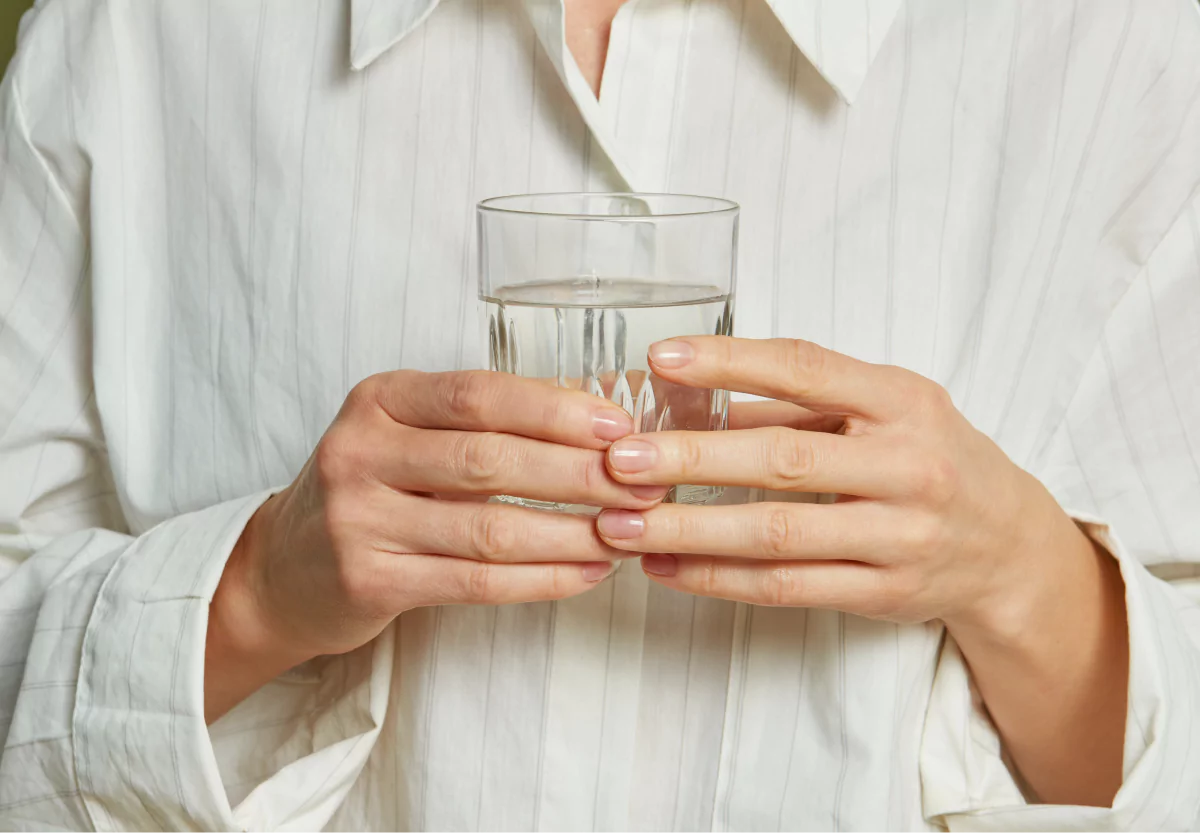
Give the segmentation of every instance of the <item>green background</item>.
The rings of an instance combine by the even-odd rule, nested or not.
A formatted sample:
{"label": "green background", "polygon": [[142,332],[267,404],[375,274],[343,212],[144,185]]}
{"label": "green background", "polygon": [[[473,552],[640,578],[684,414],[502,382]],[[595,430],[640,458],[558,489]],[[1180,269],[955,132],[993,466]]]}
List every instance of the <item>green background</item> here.
{"label": "green background", "polygon": [[32,5],[32,0],[0,0],[0,68],[6,67],[15,45],[17,26],[21,14]]}

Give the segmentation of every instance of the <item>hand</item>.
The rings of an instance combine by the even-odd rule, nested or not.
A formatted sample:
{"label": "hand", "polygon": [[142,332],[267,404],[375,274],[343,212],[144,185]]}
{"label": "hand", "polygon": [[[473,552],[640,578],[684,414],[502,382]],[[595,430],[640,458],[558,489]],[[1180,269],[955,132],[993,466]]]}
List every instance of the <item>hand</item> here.
{"label": "hand", "polygon": [[597,528],[613,547],[644,551],[643,568],[654,580],[680,590],[754,603],[829,608],[898,622],[943,621],[958,645],[1001,737],[1033,798],[1046,803],[1109,806],[1121,784],[1129,661],[1123,583],[1116,560],[1095,548],[1037,480],[1012,463],[995,444],[969,424],[938,385],[906,370],[863,363],[803,341],[755,341],[706,337],[667,341],[650,348],[654,372],[678,384],[745,391],[783,401],[742,405],[731,417],[731,432],[670,432],[625,438],[608,449],[608,469],[624,484],[724,484],[839,495],[834,505],[773,503],[718,507],[664,505],[644,511],[601,512]]}
{"label": "hand", "polygon": [[506,374],[479,372],[432,374],[402,371],[371,377],[355,388],[294,483],[265,503],[253,517],[229,561],[210,609],[206,677],[206,709],[210,720],[280,672],[317,655],[343,653],[372,640],[397,614],[418,606],[448,604],[500,604],[565,598],[586,591],[612,572],[613,561],[629,554],[606,545],[595,533],[592,518],[483,502],[492,494],[512,494],[530,498],[634,509],[654,506],[665,494],[666,488],[617,484],[605,471],[603,448],[633,430],[630,415],[603,399]]}
{"label": "hand", "polygon": [[1002,632],[1021,627],[1031,607],[1045,603],[1047,590],[1064,571],[1049,555],[1082,551],[1094,558],[1090,545],[1037,480],[1013,464],[990,439],[970,426],[938,384],[906,370],[861,362],[800,340],[761,341],[705,337],[660,342],[651,352],[652,368],[662,378],[684,385],[745,391],[783,401],[741,405],[728,432],[666,432],[625,438],[608,449],[608,466],[615,479],[628,484],[721,484],[840,495],[836,504],[774,503],[712,507],[665,505],[646,511],[606,511],[597,519],[601,535],[615,547],[653,553],[642,560],[645,571],[655,580],[679,590],[761,604],[825,607],[904,623],[940,619],[950,626]]}

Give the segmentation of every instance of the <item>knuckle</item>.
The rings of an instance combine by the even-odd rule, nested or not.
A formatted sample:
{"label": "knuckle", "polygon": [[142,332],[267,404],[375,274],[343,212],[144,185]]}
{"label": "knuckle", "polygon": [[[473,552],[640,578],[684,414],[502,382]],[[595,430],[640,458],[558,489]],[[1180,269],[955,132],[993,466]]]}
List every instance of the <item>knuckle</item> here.
{"label": "knuckle", "polygon": [[366,537],[370,535],[372,521],[369,510],[365,508],[357,495],[343,491],[325,496],[319,521],[321,530],[333,556],[337,561],[339,570],[352,567]]}
{"label": "knuckle", "polygon": [[957,467],[949,458],[941,454],[932,454],[922,462],[917,486],[924,501],[936,507],[942,507],[951,502],[958,492],[960,477]]}
{"label": "knuckle", "polygon": [[905,532],[904,539],[911,553],[918,556],[941,547],[945,533],[944,529],[940,521],[935,515],[917,514],[905,525]]}
{"label": "knuckle", "polygon": [[956,411],[953,401],[948,391],[941,385],[929,379],[914,372],[906,371],[908,378],[907,389],[907,396],[922,414],[933,417],[941,416]]}
{"label": "knuckle", "polygon": [[690,436],[687,431],[678,437],[677,446],[680,474],[684,477],[690,477],[698,474],[702,471],[704,463],[704,448],[697,438]]}
{"label": "knuckle", "polygon": [[904,607],[905,603],[914,598],[922,591],[924,583],[919,578],[915,571],[903,570],[885,571],[879,580],[882,586],[880,595],[887,606],[886,614],[893,615]]}
{"label": "knuckle", "polygon": [[800,544],[800,533],[793,515],[785,509],[771,509],[764,518],[761,535],[762,549],[767,556],[773,558],[786,558],[795,553]]}
{"label": "knuckle", "polygon": [[483,511],[476,514],[471,533],[472,547],[476,555],[484,561],[496,561],[503,560],[517,548],[520,536],[514,523],[506,515],[492,511]]}
{"label": "knuckle", "polygon": [[326,534],[332,539],[341,539],[352,529],[358,525],[359,516],[358,502],[342,492],[325,496],[323,516]]}
{"label": "knuckle", "polygon": [[329,490],[341,485],[363,470],[362,444],[355,436],[353,431],[345,430],[335,426],[326,432],[313,452],[313,465],[318,481],[322,487]]}
{"label": "knuckle", "polygon": [[776,432],[776,441],[768,445],[767,471],[772,478],[785,488],[805,484],[814,473],[817,464],[816,455],[811,444],[805,441],[795,432],[781,432]]}
{"label": "knuckle", "polygon": [[447,374],[445,395],[446,405],[452,415],[471,422],[482,422],[489,413],[494,397],[495,375],[481,370]]}
{"label": "knuckle", "polygon": [[878,570],[872,590],[860,604],[858,613],[868,618],[894,620],[904,607],[905,601],[912,596],[917,588],[914,581],[904,572],[892,570]]}
{"label": "knuckle", "polygon": [[720,581],[719,568],[715,559],[707,557],[704,561],[701,569],[697,577],[697,582],[700,589],[700,595],[709,596],[713,596],[717,595],[720,588]]}
{"label": "knuckle", "polygon": [[562,389],[546,387],[547,396],[546,401],[540,412],[540,426],[545,432],[550,433],[567,428],[570,424],[574,407],[574,397],[561,396]]}
{"label": "knuckle", "polygon": [[571,482],[580,484],[584,493],[590,495],[603,494],[611,489],[611,482],[604,464],[604,459],[601,453],[597,453],[582,456],[571,465],[570,470],[572,477]]}
{"label": "knuckle", "polygon": [[564,565],[550,565],[548,569],[549,573],[549,588],[550,598],[557,599],[565,598],[572,595],[573,580],[569,572],[569,568]]}
{"label": "knuckle", "polygon": [[718,336],[707,341],[708,348],[711,352],[710,357],[716,366],[730,368],[736,365],[737,358],[735,346],[737,341],[731,336]]}
{"label": "knuckle", "polygon": [[366,378],[355,384],[346,397],[344,406],[345,410],[351,413],[356,413],[366,409],[376,407],[378,403],[380,390],[384,383],[382,375],[376,374]]}
{"label": "knuckle", "polygon": [[336,581],[343,597],[354,603],[355,607],[369,610],[376,606],[382,596],[383,585],[380,579],[380,571],[362,553],[346,552],[336,560]]}
{"label": "knuckle", "polygon": [[492,575],[494,565],[484,562],[473,564],[467,572],[465,581],[464,594],[466,602],[470,604],[484,604],[489,600]]}
{"label": "knuckle", "polygon": [[701,513],[686,512],[682,513],[669,512],[664,514],[648,513],[647,531],[658,536],[660,540],[674,541],[685,547],[696,548],[698,544],[705,541],[710,533]]}
{"label": "knuckle", "polygon": [[460,476],[465,483],[485,489],[496,486],[499,482],[517,461],[508,443],[499,434],[463,434],[459,440],[456,458],[459,462]]}
{"label": "knuckle", "polygon": [[768,571],[764,577],[764,585],[761,592],[763,604],[775,606],[786,606],[794,604],[795,600],[799,599],[801,590],[799,577],[796,571],[787,567],[778,567]]}
{"label": "knuckle", "polygon": [[803,390],[810,389],[825,376],[828,361],[827,351],[812,342],[797,339],[785,340],[784,365],[794,387]]}

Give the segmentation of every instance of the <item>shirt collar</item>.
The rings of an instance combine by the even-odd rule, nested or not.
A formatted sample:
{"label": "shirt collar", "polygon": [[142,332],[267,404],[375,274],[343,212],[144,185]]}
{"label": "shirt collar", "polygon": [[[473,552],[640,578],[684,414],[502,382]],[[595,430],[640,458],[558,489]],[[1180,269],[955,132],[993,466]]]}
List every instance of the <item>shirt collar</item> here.
{"label": "shirt collar", "polygon": [[[901,0],[867,0],[863,3],[844,0],[765,0],[792,40],[825,79],[848,104],[853,103],[900,7]],[[439,0],[351,0],[351,66],[360,71],[416,28],[438,5]],[[524,0],[542,15],[548,3],[561,8],[560,0]],[[560,50],[550,50],[553,57]]]}
{"label": "shirt collar", "polygon": [[870,68],[900,8],[901,0],[868,0],[864,3],[845,0],[766,0],[767,4],[798,48],[847,104],[852,104],[867,77]]}
{"label": "shirt collar", "polygon": [[439,0],[351,0],[350,29],[350,45],[351,67],[356,70],[362,70],[421,24],[438,4]]}

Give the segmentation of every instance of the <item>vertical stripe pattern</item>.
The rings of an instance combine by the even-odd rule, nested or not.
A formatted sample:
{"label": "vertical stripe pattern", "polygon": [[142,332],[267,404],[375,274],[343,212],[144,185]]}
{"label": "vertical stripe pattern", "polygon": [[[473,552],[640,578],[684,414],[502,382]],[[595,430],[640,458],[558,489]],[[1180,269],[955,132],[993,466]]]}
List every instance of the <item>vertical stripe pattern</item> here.
{"label": "vertical stripe pattern", "polygon": [[[32,11],[0,102],[0,827],[691,830],[1093,826],[1183,828],[1195,823],[1200,786],[1183,776],[1200,750],[1200,371],[1200,160],[1200,18],[1192,0],[1101,0],[1079,3],[906,0],[637,0],[616,14],[599,98],[587,88],[562,39],[562,4],[553,0],[170,0],[133,4],[47,0]],[[666,591],[629,563],[594,592],[559,604],[410,610],[361,650],[294,668],[207,728],[202,703],[206,606],[244,524],[270,492],[293,479],[351,387],[370,374],[399,367],[447,371],[481,364],[473,203],[492,194],[578,190],[670,191],[728,196],[743,205],[736,329],[741,336],[808,338],[867,360],[903,365],[945,384],[969,418],[1040,479],[1121,563],[1127,585],[1132,659],[1126,785],[1112,809],[1026,807],[953,643],[936,624],[894,626],[829,611],[753,608]]]}

